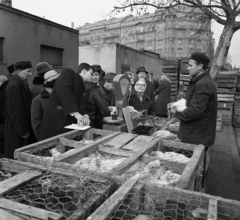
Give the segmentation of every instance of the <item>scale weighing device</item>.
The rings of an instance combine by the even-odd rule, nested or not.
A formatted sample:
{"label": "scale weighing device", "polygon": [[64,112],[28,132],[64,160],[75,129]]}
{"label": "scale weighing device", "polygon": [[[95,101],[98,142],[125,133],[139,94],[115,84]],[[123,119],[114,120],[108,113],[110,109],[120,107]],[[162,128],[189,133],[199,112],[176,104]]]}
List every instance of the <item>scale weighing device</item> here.
{"label": "scale weighing device", "polygon": [[115,101],[115,105],[117,113],[117,116],[114,120],[114,116],[105,117],[104,116],[103,121],[108,123],[103,125],[103,129],[106,130],[116,131],[125,132],[131,133],[133,129],[133,125],[131,117],[129,112],[128,105],[128,98],[130,94],[130,88],[131,84],[130,79],[127,75],[123,74],[118,74],[113,80],[114,85]]}

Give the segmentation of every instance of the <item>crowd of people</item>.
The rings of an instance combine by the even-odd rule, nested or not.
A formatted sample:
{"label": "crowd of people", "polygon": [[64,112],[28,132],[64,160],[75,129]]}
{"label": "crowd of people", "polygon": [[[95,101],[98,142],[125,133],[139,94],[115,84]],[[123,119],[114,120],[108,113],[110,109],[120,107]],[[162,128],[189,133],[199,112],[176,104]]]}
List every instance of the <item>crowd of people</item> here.
{"label": "crowd of people", "polygon": [[[20,61],[8,67],[9,75],[9,79],[5,76],[0,76],[0,101],[1,105],[0,120],[0,150],[9,158],[13,158],[14,150],[23,146],[55,136],[64,133],[68,131],[65,126],[75,123],[79,125],[88,124],[94,128],[102,129],[104,123],[103,118],[111,115],[108,107],[115,106],[115,96],[113,79],[118,74],[110,72],[105,73],[100,65],[90,65],[86,63],[81,63],[75,71],[69,68],[65,69],[60,73],[56,72],[49,63],[45,62],[38,63],[36,66],[37,75],[33,80],[31,88],[28,85],[28,80],[32,74],[31,70],[32,66],[30,61]],[[191,56],[189,63],[189,72],[192,79],[186,95],[187,107],[183,112],[175,112],[176,116],[181,121],[179,135],[181,140],[189,143],[211,145],[215,139],[214,128],[214,123],[216,123],[216,89],[213,85],[208,72],[206,71],[209,63],[209,57],[200,53],[196,53]],[[160,83],[155,79],[152,83],[148,78],[148,71],[143,67],[139,67],[135,73],[128,71],[125,73],[128,77],[131,84],[128,105],[139,111],[145,112],[145,114],[154,116],[167,117],[167,105],[170,101],[171,80],[166,75],[162,75],[160,79]],[[205,142],[202,142],[203,135]]]}

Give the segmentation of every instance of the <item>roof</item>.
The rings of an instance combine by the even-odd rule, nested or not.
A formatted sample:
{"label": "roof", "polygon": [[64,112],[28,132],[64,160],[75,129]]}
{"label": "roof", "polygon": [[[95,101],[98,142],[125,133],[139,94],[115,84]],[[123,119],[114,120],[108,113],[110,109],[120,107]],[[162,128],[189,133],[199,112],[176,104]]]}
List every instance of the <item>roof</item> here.
{"label": "roof", "polygon": [[63,29],[73,32],[75,32],[77,35],[79,31],[75,29],[59,24],[51,21],[34,15],[17,9],[12,7],[10,7],[0,3],[0,9],[12,12],[13,13],[27,17],[31,19],[38,20],[40,22],[46,23],[52,26],[53,26]]}

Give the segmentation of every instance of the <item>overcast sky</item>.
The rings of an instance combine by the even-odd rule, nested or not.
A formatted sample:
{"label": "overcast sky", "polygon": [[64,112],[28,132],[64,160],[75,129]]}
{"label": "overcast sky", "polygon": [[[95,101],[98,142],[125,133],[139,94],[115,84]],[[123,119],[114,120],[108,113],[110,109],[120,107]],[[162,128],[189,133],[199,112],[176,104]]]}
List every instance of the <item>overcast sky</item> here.
{"label": "overcast sky", "polygon": [[[108,15],[114,7],[116,0],[12,0],[12,6],[18,9],[52,21],[66,26],[71,27],[71,23],[74,22],[75,27],[84,25],[86,23],[93,23],[97,21],[106,19]],[[240,30],[234,34],[231,45],[229,54],[232,59],[232,64],[240,68]],[[218,43],[218,41],[223,28],[223,26],[213,22],[212,30],[214,33],[214,37],[216,41],[216,46]]]}

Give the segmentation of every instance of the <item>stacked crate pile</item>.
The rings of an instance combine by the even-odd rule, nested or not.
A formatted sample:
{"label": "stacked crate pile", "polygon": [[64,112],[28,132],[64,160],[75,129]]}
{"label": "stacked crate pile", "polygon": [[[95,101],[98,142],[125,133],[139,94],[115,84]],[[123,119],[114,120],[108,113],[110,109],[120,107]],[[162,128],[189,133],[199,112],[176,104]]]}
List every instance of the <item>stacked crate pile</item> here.
{"label": "stacked crate pile", "polygon": [[233,120],[233,124],[234,126],[239,128],[240,126],[240,72],[238,72],[237,82],[236,89],[234,104]]}
{"label": "stacked crate pile", "polygon": [[222,121],[224,125],[232,125],[233,109],[234,98],[236,89],[237,75],[237,71],[221,71],[218,75],[217,79],[217,83],[218,103],[218,114],[222,114]]}
{"label": "stacked crate pile", "polygon": [[178,80],[179,68],[177,63],[166,63],[162,68],[163,74],[165,74],[171,81],[171,89],[170,100],[171,102],[176,101],[177,97],[178,89]]}
{"label": "stacked crate pile", "polygon": [[180,74],[179,93],[180,97],[179,95],[180,99],[181,97],[185,97],[185,94],[189,84],[190,80],[190,79],[189,75]]}

